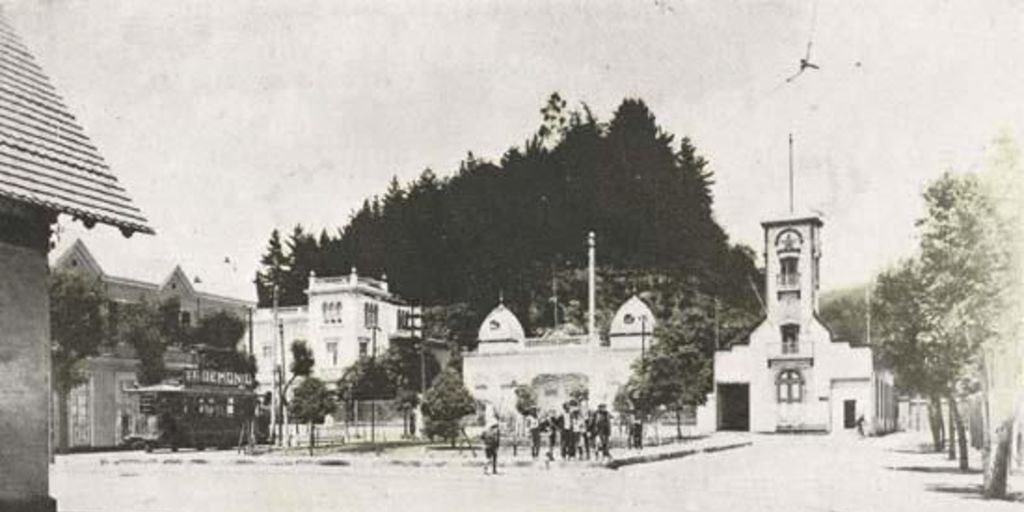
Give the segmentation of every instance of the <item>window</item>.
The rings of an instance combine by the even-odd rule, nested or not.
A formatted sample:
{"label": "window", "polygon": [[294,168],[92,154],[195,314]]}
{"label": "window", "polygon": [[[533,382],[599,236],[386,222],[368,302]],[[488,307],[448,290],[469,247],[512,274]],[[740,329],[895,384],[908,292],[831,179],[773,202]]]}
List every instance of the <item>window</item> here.
{"label": "window", "polygon": [[342,323],[342,302],[325,302],[322,306],[323,318],[325,323]]}
{"label": "window", "polygon": [[364,326],[368,328],[378,327],[378,304],[374,303],[368,302],[364,304]]}
{"label": "window", "polygon": [[326,341],[325,345],[327,356],[333,366],[337,366],[338,362],[338,343],[335,339],[331,339]]}
{"label": "window", "polygon": [[190,312],[186,311],[181,311],[180,315],[181,323],[182,326],[190,326],[191,324],[191,316]]}
{"label": "window", "polygon": [[230,417],[235,415],[234,414],[234,397],[229,397],[227,398],[226,407],[226,415]]}
{"label": "window", "polygon": [[358,341],[359,341],[359,353],[360,357],[368,355],[368,351],[369,339],[365,337],[360,337]]}
{"label": "window", "polygon": [[787,287],[799,285],[798,259],[794,257],[785,257],[780,259],[780,273],[778,279],[778,285]]}
{"label": "window", "polygon": [[399,329],[406,330],[410,330],[414,328],[412,318],[413,320],[412,312],[407,309],[398,309],[397,312],[397,324]]}
{"label": "window", "polygon": [[796,370],[791,369],[780,372],[777,380],[777,398],[780,403],[797,403],[802,401],[802,392],[803,380],[801,374]]}
{"label": "window", "polygon": [[799,330],[800,326],[796,324],[788,324],[781,326],[782,348],[782,354],[795,354],[799,352]]}

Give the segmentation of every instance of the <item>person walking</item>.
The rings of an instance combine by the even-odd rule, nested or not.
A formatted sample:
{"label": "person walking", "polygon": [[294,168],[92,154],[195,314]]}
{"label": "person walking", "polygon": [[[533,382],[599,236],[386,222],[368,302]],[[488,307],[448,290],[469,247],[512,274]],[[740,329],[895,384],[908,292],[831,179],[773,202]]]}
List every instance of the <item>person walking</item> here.
{"label": "person walking", "polygon": [[497,463],[498,451],[500,447],[500,430],[498,424],[494,423],[485,429],[481,436],[483,442],[485,447],[485,452],[486,460],[484,466],[484,475],[488,474],[487,468],[489,464],[492,468],[492,474],[497,475]]}
{"label": "person walking", "polygon": [[592,411],[588,411],[584,423],[584,456],[586,460],[590,460],[596,436],[595,429],[595,413]]}
{"label": "person walking", "polygon": [[568,402],[563,404],[563,410],[556,419],[560,429],[561,451],[561,457],[564,460],[570,457],[569,449],[572,441],[572,429],[571,420],[570,405]]}
{"label": "person walking", "polygon": [[606,408],[605,404],[600,404],[594,418],[594,428],[597,438],[597,457],[609,460],[612,458],[609,450],[609,443],[611,431],[611,421],[610,416]]}
{"label": "person walking", "polygon": [[549,411],[547,415],[546,424],[549,434],[549,449],[547,455],[549,461],[554,461],[554,453],[555,447],[559,445],[560,440],[559,436],[561,431],[561,426],[558,421],[557,413],[553,411]]}
{"label": "person walking", "polygon": [[537,417],[538,412],[533,408],[525,418],[525,427],[530,437],[531,443],[531,456],[535,461],[538,457],[540,452],[541,438],[541,428],[540,423]]}
{"label": "person walking", "polygon": [[573,437],[573,445],[574,457],[581,460],[584,456],[584,447],[586,432],[586,419],[584,414],[581,409],[578,408],[573,411],[573,426],[574,430]]}
{"label": "person walking", "polygon": [[638,415],[633,418],[632,431],[632,444],[633,448],[638,450],[642,450],[643,446],[643,425]]}

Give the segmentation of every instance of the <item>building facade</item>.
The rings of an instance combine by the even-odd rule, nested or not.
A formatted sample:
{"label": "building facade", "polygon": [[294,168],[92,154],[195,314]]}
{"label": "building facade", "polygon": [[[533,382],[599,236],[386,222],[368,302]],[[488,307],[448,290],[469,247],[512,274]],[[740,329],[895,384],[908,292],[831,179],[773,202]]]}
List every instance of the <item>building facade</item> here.
{"label": "building facade", "polygon": [[[386,278],[377,279],[359,276],[355,268],[346,276],[319,277],[311,273],[308,281],[306,305],[274,308],[258,308],[253,319],[254,350],[257,362],[257,379],[260,392],[265,394],[274,392],[274,370],[280,364],[287,376],[291,355],[290,347],[296,341],[304,341],[311,350],[315,360],[313,375],[331,386],[335,385],[346,369],[362,357],[383,356],[392,343],[411,340],[414,334],[414,309],[404,300],[390,292]],[[431,352],[444,363],[447,357],[447,350],[438,350],[433,344]]]}
{"label": "building facade", "polygon": [[892,374],[875,368],[870,347],[853,345],[835,339],[818,314],[822,219],[815,215],[787,217],[763,223],[766,278],[764,303],[766,316],[748,335],[715,354],[714,374],[715,391],[707,406],[715,409],[717,428],[723,430],[746,430],[762,432],[793,431],[838,432],[860,428],[866,432],[882,433],[895,430],[896,410]]}
{"label": "building facade", "polygon": [[[139,362],[131,346],[110,340],[102,346],[98,355],[85,360],[83,368],[85,383],[73,389],[68,397],[68,423],[69,447],[75,448],[116,446],[122,444],[125,438],[136,433],[142,426],[137,419],[137,396],[126,391],[137,384]],[[52,266],[54,271],[76,273],[99,282],[107,298],[106,312],[110,322],[117,322],[119,311],[124,305],[143,302],[158,303],[174,298],[180,305],[179,320],[184,327],[197,326],[201,318],[220,312],[227,312],[246,322],[255,303],[248,300],[217,295],[197,288],[198,284],[188,278],[180,266],[175,266],[161,282],[147,282],[118,276],[107,272],[81,240],[77,240],[57,257]],[[173,376],[198,365],[197,354],[172,346],[167,349],[164,357],[167,374]],[[60,432],[59,415],[54,411],[54,433]]]}
{"label": "building facade", "polygon": [[[524,385],[534,390],[541,413],[561,410],[562,404],[568,402],[575,388],[587,389],[588,406],[592,408],[602,404],[611,409],[617,392],[628,380],[632,371],[631,365],[657,341],[653,335],[657,322],[649,307],[637,296],[633,296],[620,306],[610,322],[607,340],[583,334],[574,335],[559,331],[540,337],[527,337],[518,319],[504,304],[500,304],[488,314],[479,328],[477,349],[463,354],[463,376],[465,384],[473,396],[495,411],[499,416],[508,418],[516,415],[516,388]],[[689,434],[700,432],[701,416],[705,416],[705,430],[711,429],[711,417],[699,412],[684,418],[684,430]]]}

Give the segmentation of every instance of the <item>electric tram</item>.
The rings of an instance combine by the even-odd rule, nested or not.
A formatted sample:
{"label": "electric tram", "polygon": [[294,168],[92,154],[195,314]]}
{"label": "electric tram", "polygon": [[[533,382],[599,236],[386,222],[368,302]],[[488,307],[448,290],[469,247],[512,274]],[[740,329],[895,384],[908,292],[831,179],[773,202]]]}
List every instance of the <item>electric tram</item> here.
{"label": "electric tram", "polygon": [[130,444],[143,447],[148,451],[159,448],[169,448],[173,451],[183,448],[204,449],[208,447],[225,448],[251,443],[266,443],[270,420],[254,389],[251,375],[208,370],[186,370],[183,383],[164,383],[127,390],[138,395],[138,412],[141,423],[140,432],[125,440]]}

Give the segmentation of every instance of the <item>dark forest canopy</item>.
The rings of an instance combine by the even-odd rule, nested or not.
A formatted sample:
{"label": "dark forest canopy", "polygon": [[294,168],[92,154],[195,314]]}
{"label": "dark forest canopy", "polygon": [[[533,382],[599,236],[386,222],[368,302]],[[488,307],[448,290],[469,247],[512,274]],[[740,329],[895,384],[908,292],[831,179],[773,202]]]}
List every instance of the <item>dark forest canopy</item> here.
{"label": "dark forest canopy", "polygon": [[[455,174],[443,179],[427,168],[416,181],[403,186],[394,178],[384,196],[367,199],[346,225],[335,233],[325,231],[316,236],[297,225],[285,241],[276,229],[262,258],[257,283],[260,306],[271,305],[273,283],[280,285],[280,305],[305,304],[305,285],[311,269],[318,275],[345,275],[354,265],[362,275],[387,275],[392,289],[407,299],[425,305],[465,304],[472,316],[483,317],[496,303],[500,292],[530,330],[530,309],[542,308],[551,294],[552,275],[586,267],[586,232],[597,233],[597,253],[602,272],[668,275],[696,283],[703,292],[742,310],[760,311],[750,283],[761,283],[751,249],[731,243],[712,215],[712,170],[688,137],[680,139],[662,129],[642,99],[624,99],[608,123],[598,121],[586,105],[572,111],[556,93],[541,110],[543,125],[523,145],[510,148],[496,163],[468,154]],[[585,296],[564,298],[585,300]]]}

